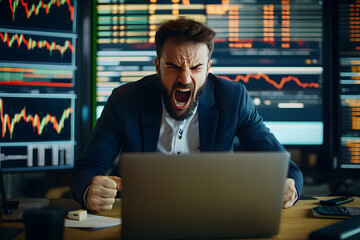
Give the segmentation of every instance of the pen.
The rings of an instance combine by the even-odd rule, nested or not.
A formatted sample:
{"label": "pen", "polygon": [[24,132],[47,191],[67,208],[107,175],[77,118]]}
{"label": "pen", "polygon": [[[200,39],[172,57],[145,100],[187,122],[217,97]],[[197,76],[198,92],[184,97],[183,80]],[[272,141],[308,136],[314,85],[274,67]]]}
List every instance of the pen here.
{"label": "pen", "polygon": [[110,175],[113,171],[116,167],[117,169],[118,164],[120,160],[121,151],[120,151],[113,163],[112,167],[107,170],[105,174],[105,176],[110,176]]}

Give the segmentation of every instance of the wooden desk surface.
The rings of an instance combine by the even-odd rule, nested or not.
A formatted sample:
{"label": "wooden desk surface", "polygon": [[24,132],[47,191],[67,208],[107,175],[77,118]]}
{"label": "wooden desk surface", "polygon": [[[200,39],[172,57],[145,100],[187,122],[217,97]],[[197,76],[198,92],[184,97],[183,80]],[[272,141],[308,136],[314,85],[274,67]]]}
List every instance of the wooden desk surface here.
{"label": "wooden desk surface", "polygon": [[[313,217],[311,210],[311,208],[317,206],[320,199],[328,199],[328,197],[319,197],[318,200],[301,200],[294,206],[288,209],[283,210],[280,230],[279,234],[271,238],[264,238],[266,239],[289,240],[307,240],[310,233],[315,230],[340,221],[339,219],[317,218]],[[64,239],[67,240],[75,239],[77,240],[81,239],[94,240],[104,239],[108,240],[113,239],[120,239],[121,233],[121,226],[118,226],[110,228],[93,231],[69,228],[65,228],[64,233]],[[75,210],[79,208],[79,206],[73,199],[51,199],[51,206],[60,206],[70,210]],[[120,205],[120,201],[118,198],[115,203],[114,208],[110,211],[106,211],[98,215],[121,218]],[[24,227],[23,223],[17,222],[5,222],[2,226],[9,227]],[[342,205],[347,206],[360,207],[360,198],[355,198],[357,199],[353,202]],[[25,239],[25,233],[23,232],[14,238],[14,240],[21,240]],[[257,238],[259,240],[263,240],[261,239]]]}

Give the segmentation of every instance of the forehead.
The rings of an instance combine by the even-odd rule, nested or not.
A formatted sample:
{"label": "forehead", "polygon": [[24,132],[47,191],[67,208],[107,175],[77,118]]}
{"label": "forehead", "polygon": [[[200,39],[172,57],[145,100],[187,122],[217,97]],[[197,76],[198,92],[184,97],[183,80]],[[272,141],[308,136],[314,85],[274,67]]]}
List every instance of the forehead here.
{"label": "forehead", "polygon": [[207,61],[208,59],[209,51],[206,44],[205,43],[187,42],[180,42],[170,39],[165,42],[163,49],[162,58],[167,61],[178,62],[188,62],[188,63],[196,61]]}

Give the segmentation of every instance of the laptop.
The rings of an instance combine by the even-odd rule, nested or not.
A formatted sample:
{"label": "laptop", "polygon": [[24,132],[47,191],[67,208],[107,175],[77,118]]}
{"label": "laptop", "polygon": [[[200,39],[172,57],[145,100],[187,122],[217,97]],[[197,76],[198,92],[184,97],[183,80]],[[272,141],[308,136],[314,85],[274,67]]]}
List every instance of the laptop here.
{"label": "laptop", "polygon": [[48,206],[50,202],[50,200],[46,198],[17,198],[7,199],[3,177],[3,174],[0,170],[0,192],[2,204],[2,208],[0,208],[2,212],[2,220],[5,221],[23,221],[22,214],[23,210],[27,208],[33,208],[37,207]]}
{"label": "laptop", "polygon": [[184,155],[166,155],[158,153],[126,153],[122,155],[120,162],[120,171],[123,185],[122,196],[122,239],[184,239],[215,238],[241,238],[268,237],[278,234],[280,225],[284,189],[288,168],[290,156],[288,152],[244,152],[240,153],[200,153]]}

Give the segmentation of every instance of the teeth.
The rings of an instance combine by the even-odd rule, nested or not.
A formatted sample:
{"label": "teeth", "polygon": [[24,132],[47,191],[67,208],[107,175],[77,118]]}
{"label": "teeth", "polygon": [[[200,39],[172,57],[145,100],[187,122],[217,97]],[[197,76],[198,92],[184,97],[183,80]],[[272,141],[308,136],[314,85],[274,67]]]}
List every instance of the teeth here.
{"label": "teeth", "polygon": [[177,89],[182,92],[186,92],[190,91],[190,89]]}
{"label": "teeth", "polygon": [[[175,97],[174,96],[174,101],[177,106],[177,107],[181,109],[185,107],[189,101],[189,98],[187,101],[183,102],[181,102],[177,101]],[[191,92],[191,89],[189,88],[178,88],[175,90],[183,93],[186,93]]]}
{"label": "teeth", "polygon": [[185,106],[187,102],[179,102],[175,100],[176,104],[180,107],[181,107]]}

